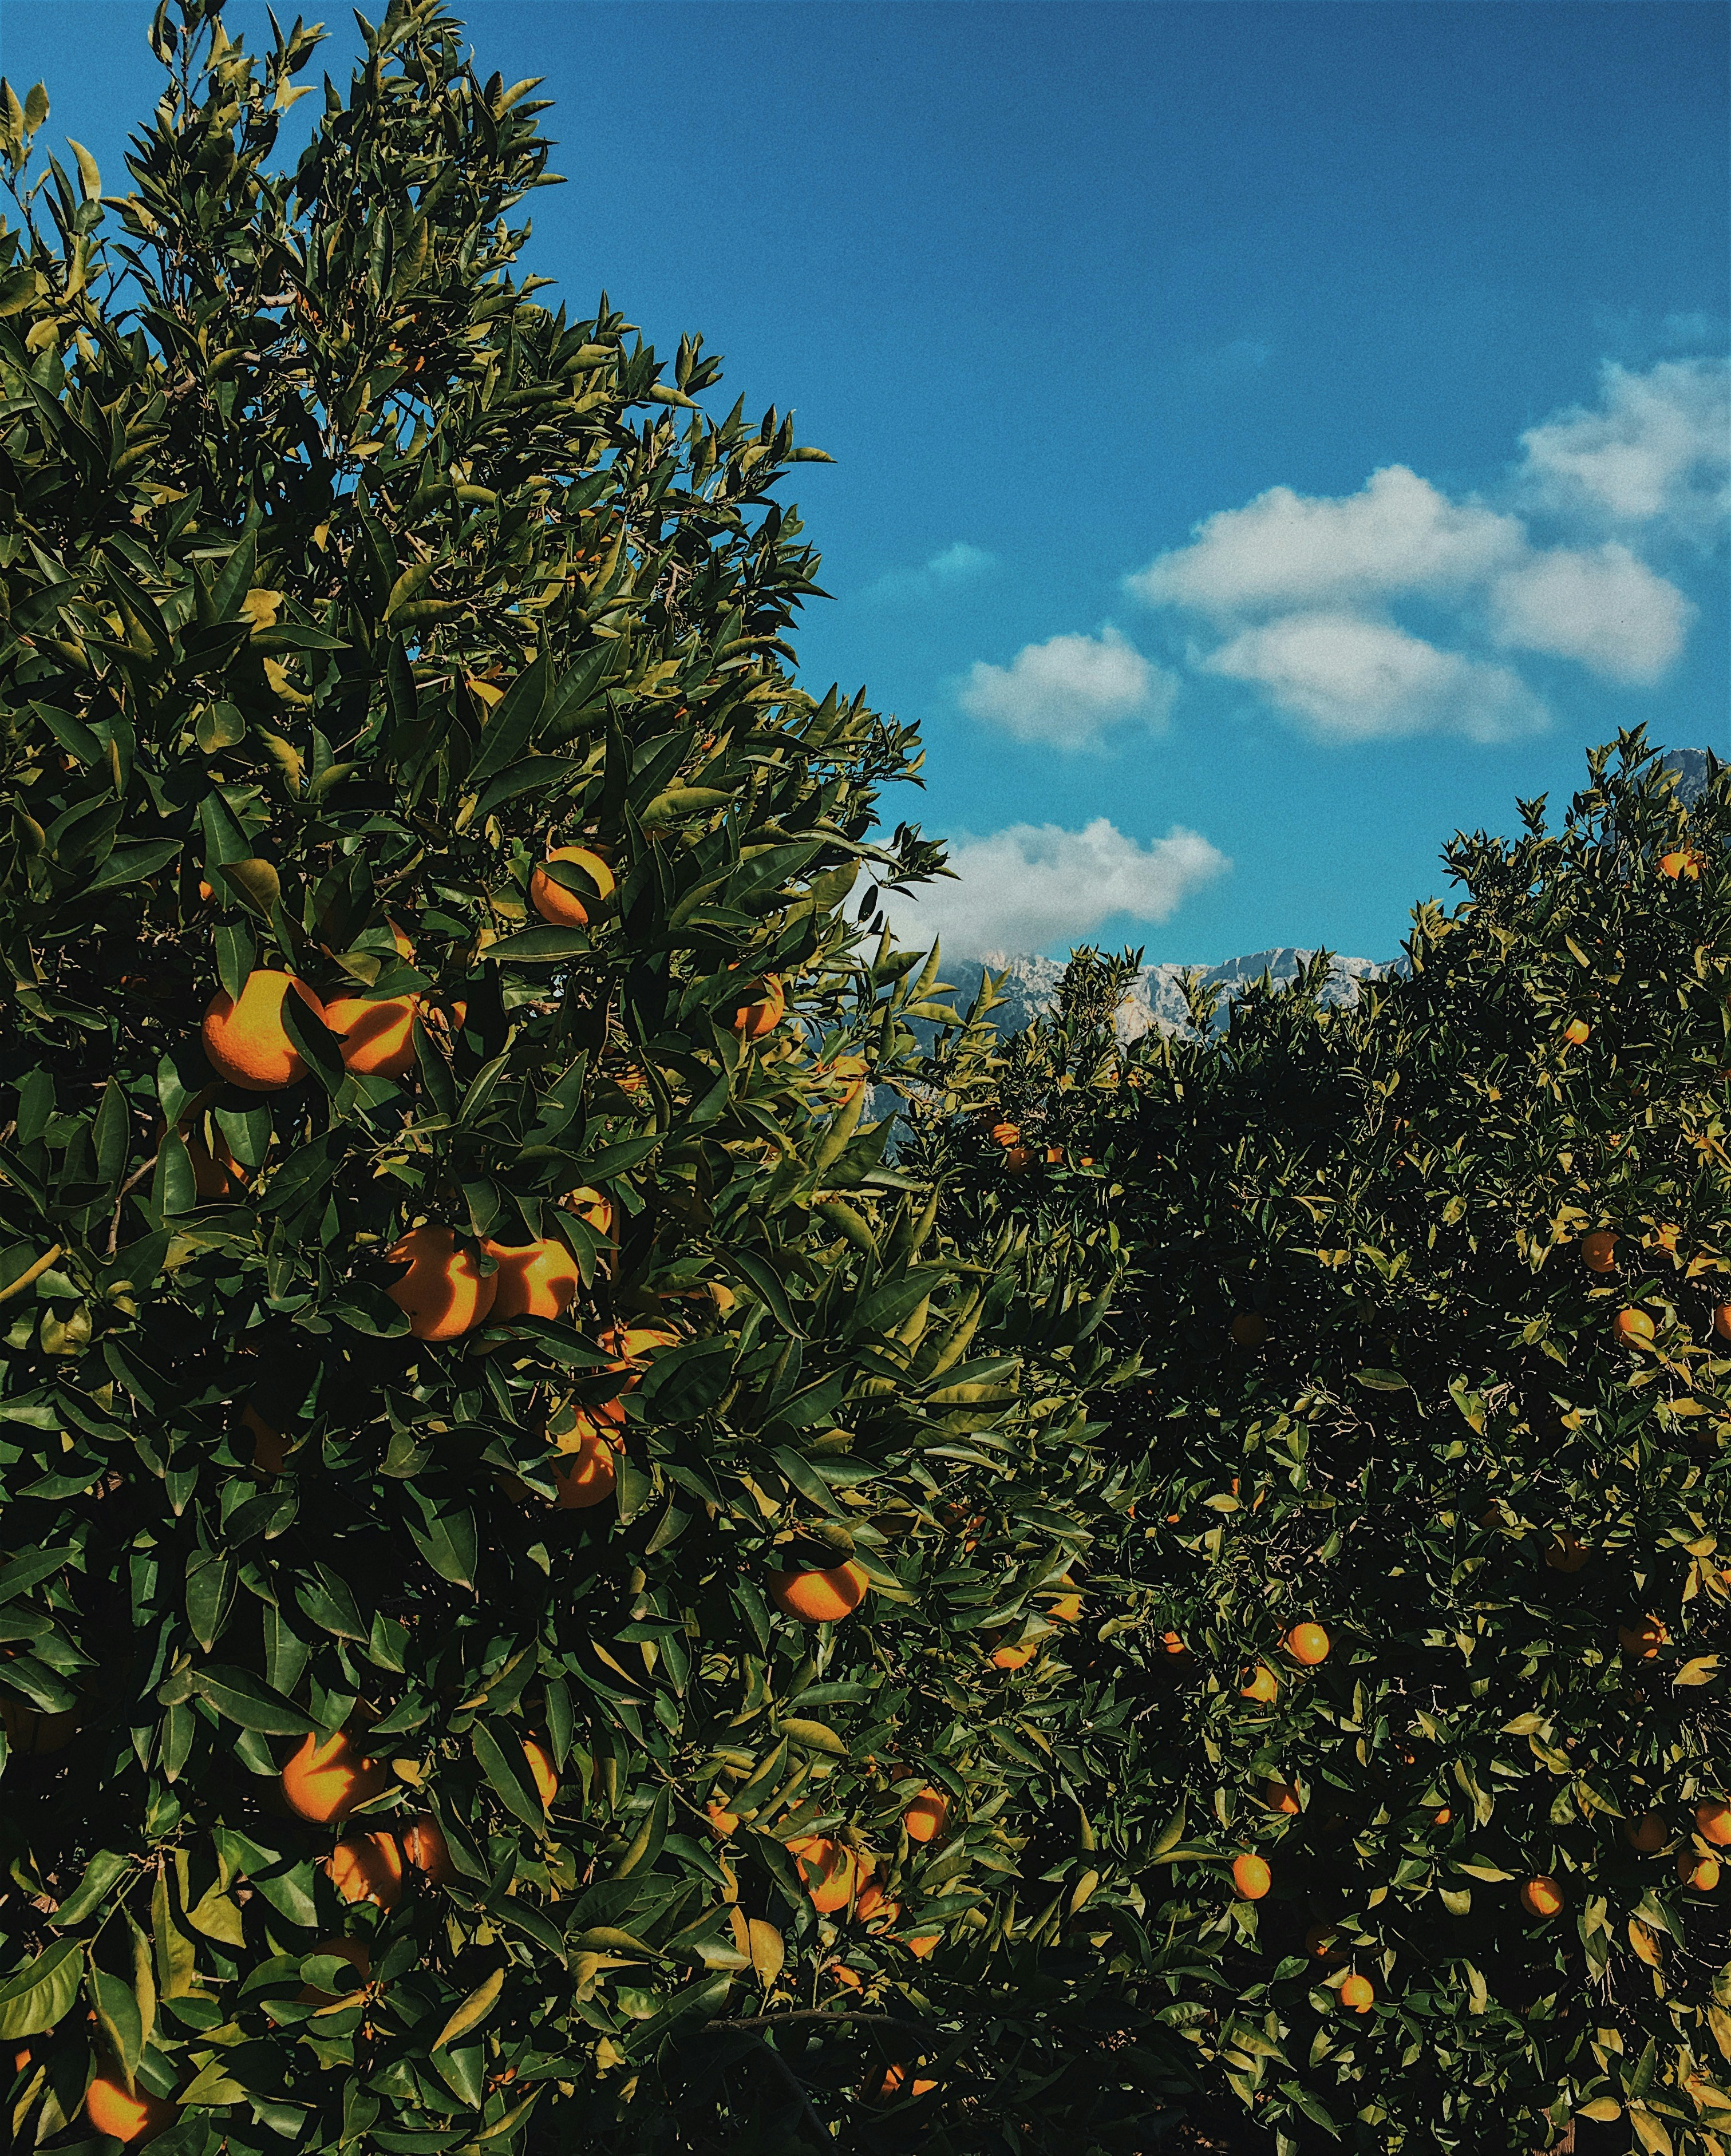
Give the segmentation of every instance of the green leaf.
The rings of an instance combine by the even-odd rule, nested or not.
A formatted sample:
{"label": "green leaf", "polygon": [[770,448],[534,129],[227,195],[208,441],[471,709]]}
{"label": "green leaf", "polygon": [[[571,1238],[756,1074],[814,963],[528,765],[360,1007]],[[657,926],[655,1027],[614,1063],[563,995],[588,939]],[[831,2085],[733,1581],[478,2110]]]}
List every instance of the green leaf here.
{"label": "green leaf", "polygon": [[452,2013],[432,2043],[434,2051],[451,2046],[461,2036],[484,2022],[499,1998],[505,1982],[506,1970],[502,1966],[494,1969]]}
{"label": "green leaf", "polygon": [[193,1673],[193,1686],[220,1714],[246,1729],[269,1735],[303,1736],[314,1727],[311,1717],[249,1673],[238,1668],[211,1664]]}
{"label": "green leaf", "polygon": [[88,1974],[88,1988],[105,2051],[119,2063],[129,2087],[143,2054],[143,2030],[139,2005],[129,1985],[119,1977],[93,1967]]}
{"label": "green leaf", "polygon": [[77,1996],[83,1965],[83,1947],[76,1940],[63,1940],[49,1947],[0,1985],[0,2041],[14,2042],[54,2030],[69,2014]]}
{"label": "green leaf", "polygon": [[1410,1389],[1407,1380],[1396,1371],[1378,1368],[1364,1368],[1355,1373],[1355,1382],[1366,1389],[1391,1393]]}
{"label": "green leaf", "polygon": [[551,963],[586,954],[592,947],[590,938],[582,928],[550,926],[517,932],[495,942],[479,954],[485,962]]}
{"label": "green leaf", "polygon": [[106,1898],[116,1884],[134,1869],[135,1859],[123,1853],[101,1850],[90,1861],[76,1890],[61,1903],[50,1921],[59,1929],[82,1923]]}
{"label": "green leaf", "polygon": [[536,1831],[545,1831],[546,1812],[531,1781],[521,1741],[513,1735],[507,1724],[480,1719],[470,1732],[471,1748],[484,1775],[508,1810]]}

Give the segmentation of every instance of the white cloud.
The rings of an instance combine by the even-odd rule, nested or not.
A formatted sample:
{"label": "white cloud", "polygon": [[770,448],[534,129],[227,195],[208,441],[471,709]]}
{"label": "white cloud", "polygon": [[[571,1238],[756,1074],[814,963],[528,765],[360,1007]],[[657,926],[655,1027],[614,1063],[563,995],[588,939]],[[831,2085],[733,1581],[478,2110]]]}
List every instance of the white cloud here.
{"label": "white cloud", "polygon": [[1107,727],[1137,717],[1155,728],[1163,725],[1177,690],[1176,679],[1144,658],[1119,632],[1107,625],[1097,638],[1073,633],[1022,648],[1007,669],[977,660],[957,691],[962,710],[1025,742],[1042,742],[1067,751],[1097,748]]}
{"label": "white cloud", "polygon": [[1152,603],[1178,605],[1220,619],[1355,603],[1400,593],[1442,594],[1466,588],[1522,553],[1525,535],[1519,520],[1475,505],[1457,505],[1404,465],[1377,470],[1358,494],[1343,498],[1305,497],[1287,486],[1273,487],[1243,509],[1219,511],[1195,527],[1192,545],[1163,553],[1148,568],[1127,580],[1130,590]]}
{"label": "white cloud", "polygon": [[1679,589],[1614,542],[1594,550],[1551,549],[1500,575],[1490,589],[1492,632],[1499,646],[1536,651],[1573,660],[1605,678],[1631,685],[1652,685],[1663,677],[1679,655],[1697,609]]}
{"label": "white cloud", "polygon": [[949,860],[956,876],[920,887],[917,895],[891,895],[886,906],[898,941],[925,947],[939,935],[951,955],[979,956],[1085,941],[1115,913],[1151,922],[1166,920],[1191,891],[1230,870],[1230,862],[1197,832],[1175,825],[1165,837],[1143,846],[1102,816],[1076,832],[1052,824],[1020,824],[983,838],[963,837],[951,845]]}
{"label": "white cloud", "polygon": [[935,554],[917,569],[891,570],[858,593],[855,597],[871,602],[891,602],[928,599],[988,576],[998,565],[996,557],[987,550],[964,541],[958,541]]}
{"label": "white cloud", "polygon": [[1516,477],[1528,496],[1539,509],[1622,525],[1659,526],[1707,542],[1721,535],[1731,511],[1731,368],[1723,358],[1661,361],[1643,375],[1609,360],[1601,367],[1600,409],[1571,408],[1522,434],[1525,458]]}
{"label": "white cloud", "polygon": [[1544,707],[1510,668],[1441,649],[1393,624],[1340,611],[1294,614],[1243,631],[1202,662],[1207,671],[1258,686],[1277,711],[1318,738],[1344,744],[1425,732],[1456,732],[1478,742],[1498,741],[1539,730],[1549,721]]}

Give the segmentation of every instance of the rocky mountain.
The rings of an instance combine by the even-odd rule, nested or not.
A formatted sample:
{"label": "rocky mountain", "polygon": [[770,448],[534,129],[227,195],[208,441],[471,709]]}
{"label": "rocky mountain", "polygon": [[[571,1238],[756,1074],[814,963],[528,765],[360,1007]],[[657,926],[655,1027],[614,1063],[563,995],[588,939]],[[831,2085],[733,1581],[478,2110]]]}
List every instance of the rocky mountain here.
{"label": "rocky mountain", "polygon": [[[1179,978],[1188,969],[1199,973],[1202,981],[1223,991],[1217,1009],[1222,1019],[1233,998],[1266,973],[1277,984],[1292,980],[1314,954],[1306,950],[1284,947],[1227,960],[1219,966],[1189,969],[1173,963],[1143,967],[1118,1009],[1115,1030],[1126,1044],[1154,1028],[1174,1032],[1185,1029],[1189,1017]],[[1065,963],[1038,955],[999,953],[980,959],[944,957],[939,972],[955,991],[951,999],[959,1010],[978,993],[984,970],[1002,978],[999,991],[1004,1000],[990,1014],[999,1033],[1011,1034],[1056,1009]],[[1366,958],[1332,957],[1324,1001],[1348,1007],[1357,1001],[1360,981],[1389,970],[1384,964]]]}

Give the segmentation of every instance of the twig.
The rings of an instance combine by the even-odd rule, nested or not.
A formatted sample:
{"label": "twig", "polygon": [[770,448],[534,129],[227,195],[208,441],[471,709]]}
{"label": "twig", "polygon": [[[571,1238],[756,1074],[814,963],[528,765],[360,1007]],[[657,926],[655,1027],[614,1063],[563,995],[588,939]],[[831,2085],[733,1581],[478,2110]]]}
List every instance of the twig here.
{"label": "twig", "polygon": [[772,2030],[781,2025],[807,2022],[850,2022],[896,2027],[928,2038],[933,2035],[929,2025],[903,2017],[869,2011],[810,2008],[795,2009],[753,2017],[717,2020],[708,2025],[717,2030]]}
{"label": "twig", "polygon": [[124,1204],[128,1195],[152,1173],[159,1158],[160,1147],[123,1183],[118,1194],[109,1232],[106,1255],[111,1259],[116,1255]]}
{"label": "twig", "polygon": [[3,1303],[29,1286],[63,1255],[63,1246],[57,1242],[15,1280],[0,1290],[0,1303]]}

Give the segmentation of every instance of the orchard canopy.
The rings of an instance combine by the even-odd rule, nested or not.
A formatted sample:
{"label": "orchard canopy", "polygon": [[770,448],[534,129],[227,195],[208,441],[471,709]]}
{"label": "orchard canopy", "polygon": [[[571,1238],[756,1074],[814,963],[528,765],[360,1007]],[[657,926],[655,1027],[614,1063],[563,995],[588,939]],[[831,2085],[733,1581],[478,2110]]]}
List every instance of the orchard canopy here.
{"label": "orchard canopy", "polygon": [[[1715,765],[1688,803],[1638,733],[1595,757],[1572,804],[1446,850],[1458,902],[1418,910],[1403,965],[1339,1009],[1311,975],[1127,1045],[1112,1024],[1130,959],[1078,953],[1055,1014],[1007,1041],[883,930],[880,896],[942,872],[943,849],[882,814],[919,745],[864,698],[801,685],[792,636],[819,568],[783,484],[811,449],[775,410],[750,422],[694,336],[667,362],[609,302],[573,320],[526,264],[527,196],[553,179],[534,85],[483,78],[438,0],[393,1],[345,84],[303,82],[323,34],[299,24],[248,54],[211,0],[164,0],[149,33],[165,76],[113,192],[82,148],[47,151],[48,94],[0,87],[0,717],[7,805],[0,893],[0,2040],[10,2148],[251,2154],[1129,2156],[1166,2148],[1379,2152],[1731,2150],[1731,1162],[1726,1154],[1731,785]],[[277,131],[309,91],[324,107],[297,157]]]}

